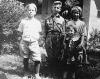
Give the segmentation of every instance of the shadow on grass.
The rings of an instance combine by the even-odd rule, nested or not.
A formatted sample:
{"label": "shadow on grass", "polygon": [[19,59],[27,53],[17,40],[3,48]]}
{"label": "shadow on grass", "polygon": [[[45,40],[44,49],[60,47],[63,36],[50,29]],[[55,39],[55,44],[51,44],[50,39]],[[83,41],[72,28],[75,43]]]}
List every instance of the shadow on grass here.
{"label": "shadow on grass", "polygon": [[24,74],[22,73],[24,73],[22,68],[18,67],[16,68],[18,69],[12,70],[14,69],[10,70],[7,70],[0,68],[0,72],[1,71],[5,73],[8,73],[13,75],[17,75],[21,77],[23,77]]}

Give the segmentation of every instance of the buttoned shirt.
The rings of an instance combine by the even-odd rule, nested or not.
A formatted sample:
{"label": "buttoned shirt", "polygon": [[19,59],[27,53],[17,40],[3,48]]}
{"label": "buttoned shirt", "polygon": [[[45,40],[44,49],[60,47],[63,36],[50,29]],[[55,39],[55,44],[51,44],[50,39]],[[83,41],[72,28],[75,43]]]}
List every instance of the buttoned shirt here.
{"label": "buttoned shirt", "polygon": [[48,34],[50,30],[51,32],[53,30],[54,31],[63,32],[64,30],[64,18],[59,15],[56,16],[55,14],[55,16],[51,15],[51,17],[47,18],[45,22],[45,33]]}
{"label": "buttoned shirt", "polygon": [[21,23],[19,25],[18,31],[22,32],[22,38],[23,40],[31,42],[39,40],[40,36],[39,32],[40,33],[42,31],[41,24],[37,19],[31,19],[31,20],[27,18],[26,18],[22,20],[21,19]]}
{"label": "buttoned shirt", "polygon": [[[87,35],[85,22],[81,21],[82,20],[78,20],[76,21],[72,20],[68,22],[66,26],[67,27],[71,27],[69,26],[73,27],[74,31],[74,35],[76,36],[80,36],[79,37],[83,35],[84,36],[86,36]],[[66,30],[66,32],[67,32],[67,31]]]}

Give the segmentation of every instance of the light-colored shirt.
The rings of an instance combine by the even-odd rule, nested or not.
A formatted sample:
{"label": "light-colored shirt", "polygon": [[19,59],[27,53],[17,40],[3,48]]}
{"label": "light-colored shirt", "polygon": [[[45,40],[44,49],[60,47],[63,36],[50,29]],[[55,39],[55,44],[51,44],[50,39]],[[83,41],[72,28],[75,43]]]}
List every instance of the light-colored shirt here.
{"label": "light-colored shirt", "polygon": [[19,25],[18,31],[22,32],[22,40],[28,41],[31,42],[39,40],[40,36],[40,31],[41,33],[42,29],[40,21],[39,21],[36,19],[31,19],[31,20],[27,18],[23,19],[22,19]]}
{"label": "light-colored shirt", "polygon": [[66,26],[66,27],[71,26],[74,28],[75,32],[75,34],[79,35],[83,35],[86,36],[87,35],[85,22],[84,22],[80,20],[74,21],[72,20],[68,22]]}

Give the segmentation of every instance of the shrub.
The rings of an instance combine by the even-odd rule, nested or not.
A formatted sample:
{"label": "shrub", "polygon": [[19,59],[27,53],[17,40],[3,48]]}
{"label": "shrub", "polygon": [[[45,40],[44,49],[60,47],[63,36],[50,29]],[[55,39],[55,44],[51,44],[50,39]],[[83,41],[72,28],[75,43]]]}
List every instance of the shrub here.
{"label": "shrub", "polygon": [[20,2],[16,0],[1,0],[0,3],[0,35],[1,39],[0,37],[0,43],[1,51],[0,52],[4,53],[8,53],[11,52],[12,48],[13,50],[12,53],[16,51],[16,52],[18,51],[13,49],[17,48],[18,48],[18,44],[17,41],[18,43],[17,36],[18,36],[15,30],[17,29],[20,19],[23,17],[24,9],[23,3]]}
{"label": "shrub", "polygon": [[93,29],[92,33],[90,33],[90,38],[88,42],[88,49],[99,50],[100,50],[100,31],[97,29]]}

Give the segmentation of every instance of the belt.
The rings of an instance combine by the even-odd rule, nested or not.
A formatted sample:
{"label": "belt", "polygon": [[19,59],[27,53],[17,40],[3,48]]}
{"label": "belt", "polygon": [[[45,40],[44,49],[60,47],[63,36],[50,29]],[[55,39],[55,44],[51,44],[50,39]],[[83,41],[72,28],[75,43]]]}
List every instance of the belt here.
{"label": "belt", "polygon": [[62,33],[56,32],[52,32],[54,33],[50,32],[49,31],[48,35],[60,35]]}

